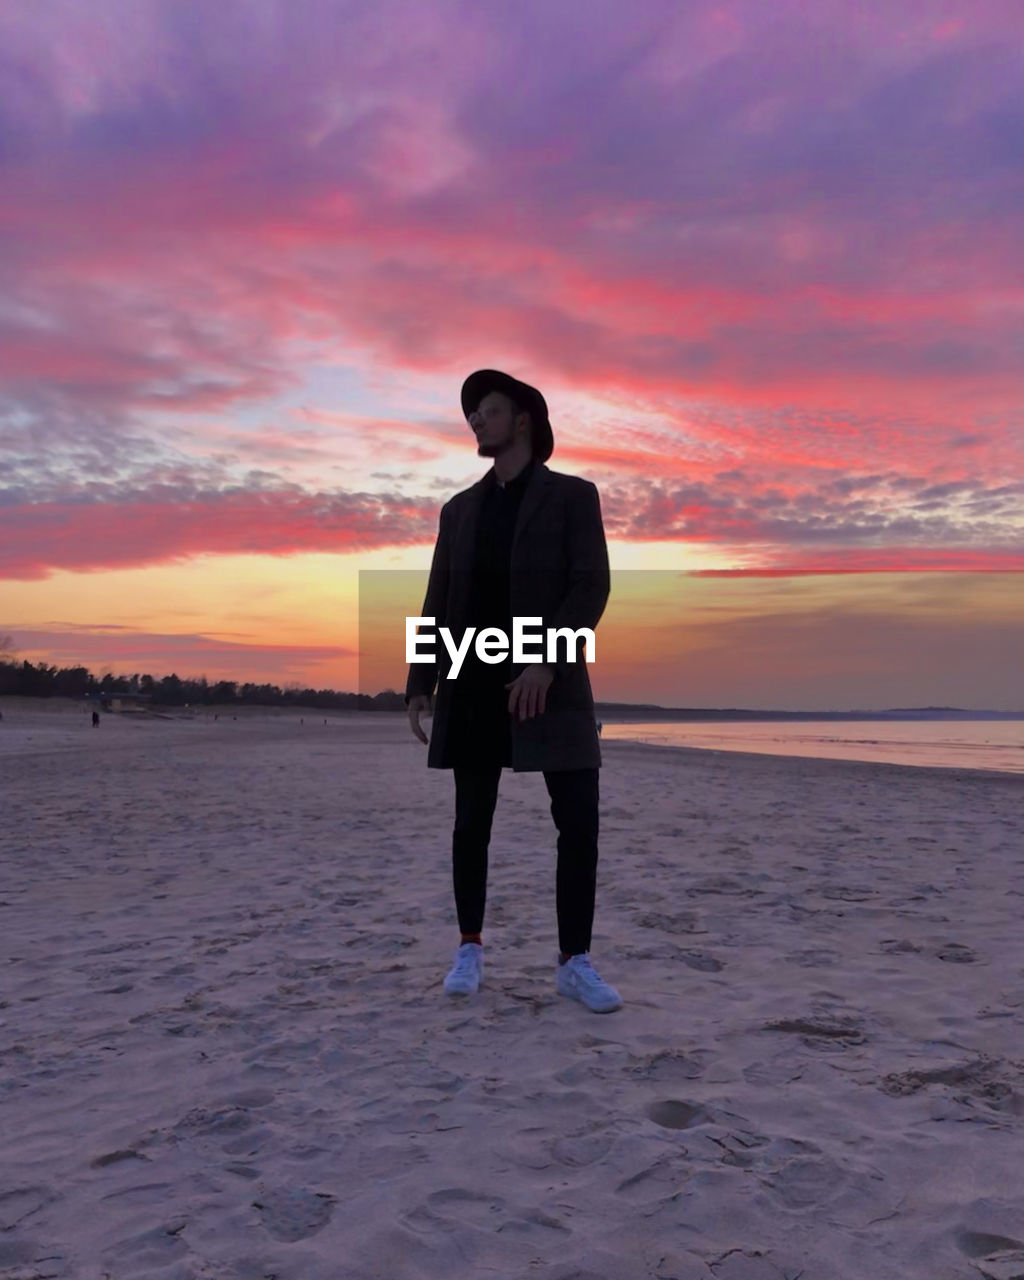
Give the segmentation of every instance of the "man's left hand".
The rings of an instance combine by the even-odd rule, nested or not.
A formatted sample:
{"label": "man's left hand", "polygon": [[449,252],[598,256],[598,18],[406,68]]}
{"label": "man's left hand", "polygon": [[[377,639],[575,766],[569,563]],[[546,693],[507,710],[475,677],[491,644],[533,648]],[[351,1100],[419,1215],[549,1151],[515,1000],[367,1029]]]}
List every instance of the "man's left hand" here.
{"label": "man's left hand", "polygon": [[545,711],[547,692],[554,678],[554,673],[550,668],[542,664],[534,664],[526,667],[515,680],[504,686],[510,690],[508,708],[510,716],[517,720],[522,721]]}

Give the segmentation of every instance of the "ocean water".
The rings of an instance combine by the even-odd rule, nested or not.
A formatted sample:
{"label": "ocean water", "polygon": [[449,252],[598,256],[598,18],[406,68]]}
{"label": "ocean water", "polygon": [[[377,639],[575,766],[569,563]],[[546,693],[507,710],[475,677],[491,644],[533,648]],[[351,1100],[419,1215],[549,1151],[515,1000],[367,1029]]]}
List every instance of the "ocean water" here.
{"label": "ocean water", "polygon": [[1024,774],[1024,720],[986,721],[950,720],[902,721],[794,721],[603,723],[602,740],[630,740],[662,745],[821,758],[834,758],[955,769],[981,769]]}

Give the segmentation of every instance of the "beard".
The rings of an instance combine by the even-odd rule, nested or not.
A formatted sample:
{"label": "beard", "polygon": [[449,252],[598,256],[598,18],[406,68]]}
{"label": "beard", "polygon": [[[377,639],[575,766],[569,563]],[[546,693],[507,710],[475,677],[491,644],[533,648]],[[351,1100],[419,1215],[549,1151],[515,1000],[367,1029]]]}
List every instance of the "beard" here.
{"label": "beard", "polygon": [[508,450],[513,444],[515,438],[513,432],[509,431],[503,438],[486,444],[482,443],[478,444],[478,457],[493,458],[499,456]]}

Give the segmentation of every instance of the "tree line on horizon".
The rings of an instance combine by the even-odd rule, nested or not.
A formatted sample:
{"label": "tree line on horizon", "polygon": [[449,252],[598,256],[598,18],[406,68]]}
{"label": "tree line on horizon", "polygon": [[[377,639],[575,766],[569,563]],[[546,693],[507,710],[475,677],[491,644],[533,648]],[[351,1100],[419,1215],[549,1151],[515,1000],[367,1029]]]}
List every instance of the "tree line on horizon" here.
{"label": "tree line on horizon", "polygon": [[404,695],[391,689],[372,695],[322,689],[303,688],[296,684],[282,688],[273,684],[224,680],[209,682],[205,677],[184,679],[172,674],[158,678],[150,674],[136,673],[128,676],[106,673],[98,678],[84,666],[63,667],[0,658],[0,696],[61,697],[78,698],[125,695],[143,696],[154,705],[207,705],[216,704],[304,706],[325,709],[354,710],[405,710]]}

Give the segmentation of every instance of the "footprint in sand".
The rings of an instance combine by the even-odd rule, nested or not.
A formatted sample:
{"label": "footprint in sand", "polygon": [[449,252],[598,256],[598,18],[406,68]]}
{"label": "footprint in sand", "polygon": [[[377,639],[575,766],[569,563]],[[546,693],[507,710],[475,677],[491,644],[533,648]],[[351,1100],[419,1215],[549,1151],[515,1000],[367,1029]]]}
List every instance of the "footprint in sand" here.
{"label": "footprint in sand", "polygon": [[[784,1275],[772,1258],[768,1257],[758,1248],[745,1249],[734,1247],[718,1259],[712,1259],[709,1264],[709,1270],[716,1280],[777,1280]],[[797,1273],[798,1280],[801,1273]]]}
{"label": "footprint in sand", "polygon": [[203,1108],[193,1109],[175,1125],[172,1131],[175,1136],[195,1139],[201,1146],[213,1141],[226,1155],[253,1155],[261,1149],[272,1135],[272,1131],[265,1125],[258,1125],[246,1107],[228,1105],[209,1109]]}
{"label": "footprint in sand", "polygon": [[532,1239],[535,1235],[534,1227],[539,1226],[571,1235],[572,1229],[559,1219],[552,1216],[537,1208],[524,1210],[502,1222],[496,1229],[499,1232],[524,1233]]}
{"label": "footprint in sand", "polygon": [[685,965],[693,969],[706,972],[720,972],[724,967],[723,963],[714,957],[700,952],[683,952],[680,957]]}
{"label": "footprint in sand", "polygon": [[784,959],[788,962],[804,967],[825,967],[837,964],[841,958],[840,953],[823,948],[794,951],[785,955]]}
{"label": "footprint in sand", "polygon": [[563,1135],[551,1142],[549,1149],[554,1159],[562,1165],[574,1168],[589,1166],[603,1159],[610,1151],[614,1141],[614,1134],[606,1133],[602,1127],[589,1129],[572,1134]]}
{"label": "footprint in sand", "polygon": [[606,1074],[599,1063],[585,1061],[571,1064],[554,1073],[553,1078],[557,1083],[567,1086],[575,1086],[584,1084],[595,1079],[603,1080]]}
{"label": "footprint in sand", "polygon": [[[714,875],[700,878],[688,887],[686,891],[688,895],[713,895],[747,897],[762,895],[763,891],[747,883],[743,879],[722,875]],[[731,850],[722,850],[727,854]]]}
{"label": "footprint in sand", "polygon": [[145,1183],[108,1193],[101,1198],[105,1202],[111,1201],[121,1205],[165,1205],[174,1195],[173,1183],[155,1182]]}
{"label": "footprint in sand", "polygon": [[236,1107],[247,1108],[258,1108],[266,1106],[275,1101],[277,1095],[272,1091],[267,1089],[253,1088],[232,1093],[222,1100],[224,1104]]}
{"label": "footprint in sand", "polygon": [[854,903],[868,901],[877,896],[874,888],[859,886],[835,885],[827,885],[821,889],[822,897],[832,900],[845,901]]}
{"label": "footprint in sand", "polygon": [[822,1203],[835,1197],[846,1183],[846,1177],[839,1165],[822,1155],[798,1155],[784,1161],[761,1178],[762,1185],[788,1208],[801,1209]]}
{"label": "footprint in sand", "polygon": [[112,1152],[102,1154],[94,1158],[90,1163],[90,1168],[104,1168],[122,1162],[131,1160],[148,1161],[148,1157],[132,1149],[119,1149]]}
{"label": "footprint in sand", "polygon": [[112,1276],[131,1275],[141,1275],[166,1268],[189,1252],[188,1244],[180,1238],[180,1233],[188,1224],[186,1219],[179,1217],[136,1233],[117,1242],[103,1257]]}
{"label": "footprint in sand", "polygon": [[940,960],[953,963],[976,963],[978,959],[977,954],[967,945],[955,943],[946,943],[935,952],[936,957]]}
{"label": "footprint in sand", "polygon": [[748,1083],[764,1087],[774,1087],[785,1085],[801,1078],[803,1073],[802,1066],[794,1062],[791,1053],[787,1052],[768,1061],[757,1060],[742,1069],[742,1076]]}
{"label": "footprint in sand", "polygon": [[700,1105],[680,1100],[669,1099],[652,1103],[646,1109],[646,1116],[661,1127],[675,1130],[686,1129],[704,1121],[705,1113]]}
{"label": "footprint in sand", "polygon": [[974,1258],[987,1256],[1002,1251],[1017,1249],[1024,1249],[1024,1241],[995,1234],[970,1231],[957,1232],[956,1240],[958,1245],[967,1256]]}
{"label": "footprint in sand", "polygon": [[58,1198],[46,1187],[37,1185],[16,1188],[0,1193],[0,1232],[14,1229],[31,1216]]}
{"label": "footprint in sand", "polygon": [[560,1220],[535,1207],[509,1205],[502,1197],[457,1187],[438,1190],[428,1196],[425,1202],[403,1218],[404,1223],[416,1231],[442,1231],[450,1233],[466,1226],[500,1232],[521,1232],[532,1233],[536,1225],[571,1234],[571,1229]]}
{"label": "footprint in sand", "polygon": [[461,1222],[473,1225],[492,1225],[496,1214],[500,1214],[505,1203],[502,1197],[474,1191],[470,1189],[457,1187],[439,1190],[428,1195],[427,1202],[431,1209],[438,1213],[458,1218]]}
{"label": "footprint in sand", "polygon": [[970,1085],[984,1078],[989,1069],[986,1063],[978,1062],[929,1068],[915,1068],[903,1072],[887,1074],[883,1079],[881,1087],[883,1091],[893,1096],[902,1096],[916,1093],[929,1084],[940,1084],[960,1086]]}
{"label": "footprint in sand", "polygon": [[1024,1115],[1024,1064],[989,1058],[981,1058],[969,1062],[922,1067],[886,1074],[877,1085],[881,1091],[893,1097],[914,1095],[930,1085],[946,1086],[955,1091],[952,1096],[955,1101],[971,1106],[981,1104],[992,1122],[997,1120],[990,1112]]}
{"label": "footprint in sand", "polygon": [[28,1240],[0,1240],[0,1280],[58,1280],[68,1274],[64,1257],[54,1247]]}
{"label": "footprint in sand", "polygon": [[514,1131],[494,1145],[494,1149],[503,1161],[509,1161],[521,1168],[537,1171],[550,1168],[554,1161],[549,1149],[549,1128],[545,1125],[525,1127]]}
{"label": "footprint in sand", "polygon": [[721,1163],[751,1171],[770,1196],[790,1209],[803,1209],[835,1199],[848,1185],[850,1178],[840,1165],[823,1152],[815,1143],[803,1139],[787,1137],[771,1137],[751,1131],[737,1130],[730,1127],[728,1131],[717,1135],[709,1133],[712,1142],[723,1151]]}
{"label": "footprint in sand", "polygon": [[453,1232],[463,1225],[496,1229],[502,1219],[505,1203],[503,1198],[465,1188],[444,1188],[430,1194],[427,1199],[402,1217],[403,1223],[411,1229],[420,1233],[438,1231]]}
{"label": "footprint in sand", "polygon": [[899,954],[903,953],[916,954],[921,951],[921,947],[909,940],[905,939],[885,939],[880,944],[880,949],[887,954]]}
{"label": "footprint in sand", "polygon": [[206,1137],[231,1137],[252,1127],[254,1121],[244,1107],[228,1106],[211,1110],[199,1108],[188,1113],[175,1127],[175,1132],[191,1133]]}
{"label": "footprint in sand", "polygon": [[672,933],[691,932],[695,930],[697,917],[695,912],[685,912],[673,915],[654,912],[647,912],[636,917],[634,921],[635,925],[638,929],[649,929]]}
{"label": "footprint in sand", "polygon": [[1024,1242],[1014,1238],[990,1233],[965,1230],[957,1233],[955,1239],[958,1246],[971,1260],[979,1275],[989,1280],[1020,1280],[1024,1275]]}
{"label": "footprint in sand", "polygon": [[307,1238],[319,1232],[331,1220],[337,1198],[328,1193],[310,1191],[304,1188],[285,1188],[262,1191],[253,1202],[253,1206],[259,1211],[262,1224],[269,1234],[279,1241],[293,1242]]}
{"label": "footprint in sand", "polygon": [[730,1131],[721,1136],[709,1135],[711,1139],[723,1152],[720,1163],[744,1169],[753,1167],[758,1160],[757,1149],[769,1144],[771,1140],[767,1137],[749,1130],[742,1131]]}
{"label": "footprint in sand", "polygon": [[832,1046],[839,1047],[855,1046],[866,1042],[866,1037],[857,1022],[851,1020],[817,1017],[778,1020],[764,1024],[762,1029],[798,1035],[806,1046],[819,1049]]}
{"label": "footprint in sand", "polygon": [[631,1075],[663,1084],[672,1084],[686,1080],[698,1079],[704,1074],[708,1060],[712,1055],[705,1051],[696,1051],[688,1055],[684,1052],[675,1050],[663,1050],[643,1056],[631,1055],[631,1062],[627,1070]]}

